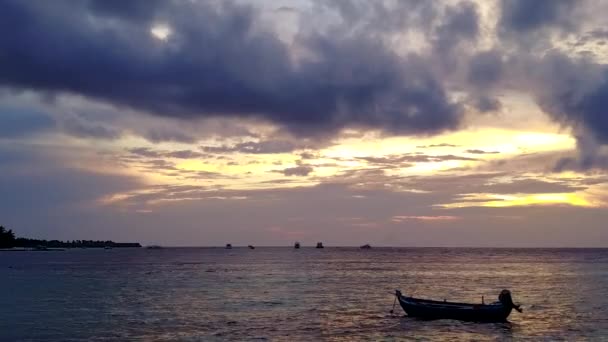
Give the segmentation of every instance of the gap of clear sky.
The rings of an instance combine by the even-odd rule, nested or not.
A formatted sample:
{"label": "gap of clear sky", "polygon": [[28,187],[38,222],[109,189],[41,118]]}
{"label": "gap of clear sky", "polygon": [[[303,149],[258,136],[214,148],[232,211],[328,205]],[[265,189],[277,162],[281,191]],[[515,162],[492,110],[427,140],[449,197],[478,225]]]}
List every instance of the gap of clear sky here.
{"label": "gap of clear sky", "polygon": [[51,239],[106,239],[178,246],[221,245],[291,245],[295,240],[309,246],[320,240],[329,245],[551,247],[608,247],[608,174],[608,26],[608,1],[551,1],[508,0],[492,1],[139,1],[71,0],[41,1],[4,0],[0,2],[0,132],[0,223],[21,236]]}

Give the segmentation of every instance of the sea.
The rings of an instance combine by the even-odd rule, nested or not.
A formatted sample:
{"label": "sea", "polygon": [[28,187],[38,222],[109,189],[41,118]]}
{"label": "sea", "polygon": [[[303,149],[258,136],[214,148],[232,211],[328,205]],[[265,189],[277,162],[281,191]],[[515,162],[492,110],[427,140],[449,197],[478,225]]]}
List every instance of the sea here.
{"label": "sea", "polygon": [[[260,247],[253,249],[237,247],[231,249],[217,248],[109,249],[79,249],[51,252],[0,252],[0,341],[510,341],[608,341],[608,249],[482,249],[460,248],[375,248],[369,249],[329,247],[323,248]],[[415,297],[476,303],[496,301],[501,289],[511,289],[514,301],[522,305],[523,313],[513,312],[506,323],[468,323],[450,320],[425,321],[407,317],[398,304],[393,309],[395,288]]]}

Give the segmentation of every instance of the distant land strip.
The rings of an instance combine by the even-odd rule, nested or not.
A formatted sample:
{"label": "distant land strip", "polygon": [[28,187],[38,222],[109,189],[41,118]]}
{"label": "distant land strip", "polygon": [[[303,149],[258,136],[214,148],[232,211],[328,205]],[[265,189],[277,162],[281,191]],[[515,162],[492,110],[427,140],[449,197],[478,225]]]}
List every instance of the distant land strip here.
{"label": "distant land strip", "polygon": [[121,243],[119,242],[96,240],[74,240],[70,241],[50,240],[46,240],[23,238],[22,237],[16,238],[14,232],[11,230],[7,230],[2,226],[0,226],[0,249],[23,248],[115,248],[138,247],[142,247],[140,243],[134,242]]}

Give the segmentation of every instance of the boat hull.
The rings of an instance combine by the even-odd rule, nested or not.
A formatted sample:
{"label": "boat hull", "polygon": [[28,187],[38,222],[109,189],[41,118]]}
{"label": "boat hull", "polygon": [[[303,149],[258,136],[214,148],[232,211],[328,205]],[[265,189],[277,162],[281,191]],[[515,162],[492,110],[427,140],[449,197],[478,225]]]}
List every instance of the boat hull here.
{"label": "boat hull", "polygon": [[400,305],[408,316],[413,317],[432,320],[437,319],[449,319],[478,322],[505,322],[510,314],[512,309],[499,302],[492,304],[472,304],[435,301],[418,299],[397,294]]}

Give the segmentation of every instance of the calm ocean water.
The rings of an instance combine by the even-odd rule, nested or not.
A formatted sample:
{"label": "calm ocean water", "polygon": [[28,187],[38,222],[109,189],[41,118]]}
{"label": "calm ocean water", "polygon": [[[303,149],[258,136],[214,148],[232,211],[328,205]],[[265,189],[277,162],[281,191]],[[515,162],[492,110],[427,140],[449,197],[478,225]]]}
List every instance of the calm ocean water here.
{"label": "calm ocean water", "polygon": [[[195,248],[84,250],[57,252],[0,252],[0,341],[70,341],[93,340],[187,341],[260,340],[282,341],[431,340],[445,341],[488,340],[608,340],[608,250],[528,249],[374,248],[370,250],[351,248],[300,249],[260,247],[254,250],[247,249]],[[480,302],[483,294],[487,301],[494,301],[502,288],[512,289],[515,302],[523,303],[524,313],[512,312],[509,323],[494,324],[464,323],[449,320],[421,321],[405,317],[400,307],[395,308],[396,315],[390,315],[396,288],[415,296],[462,301]]]}

